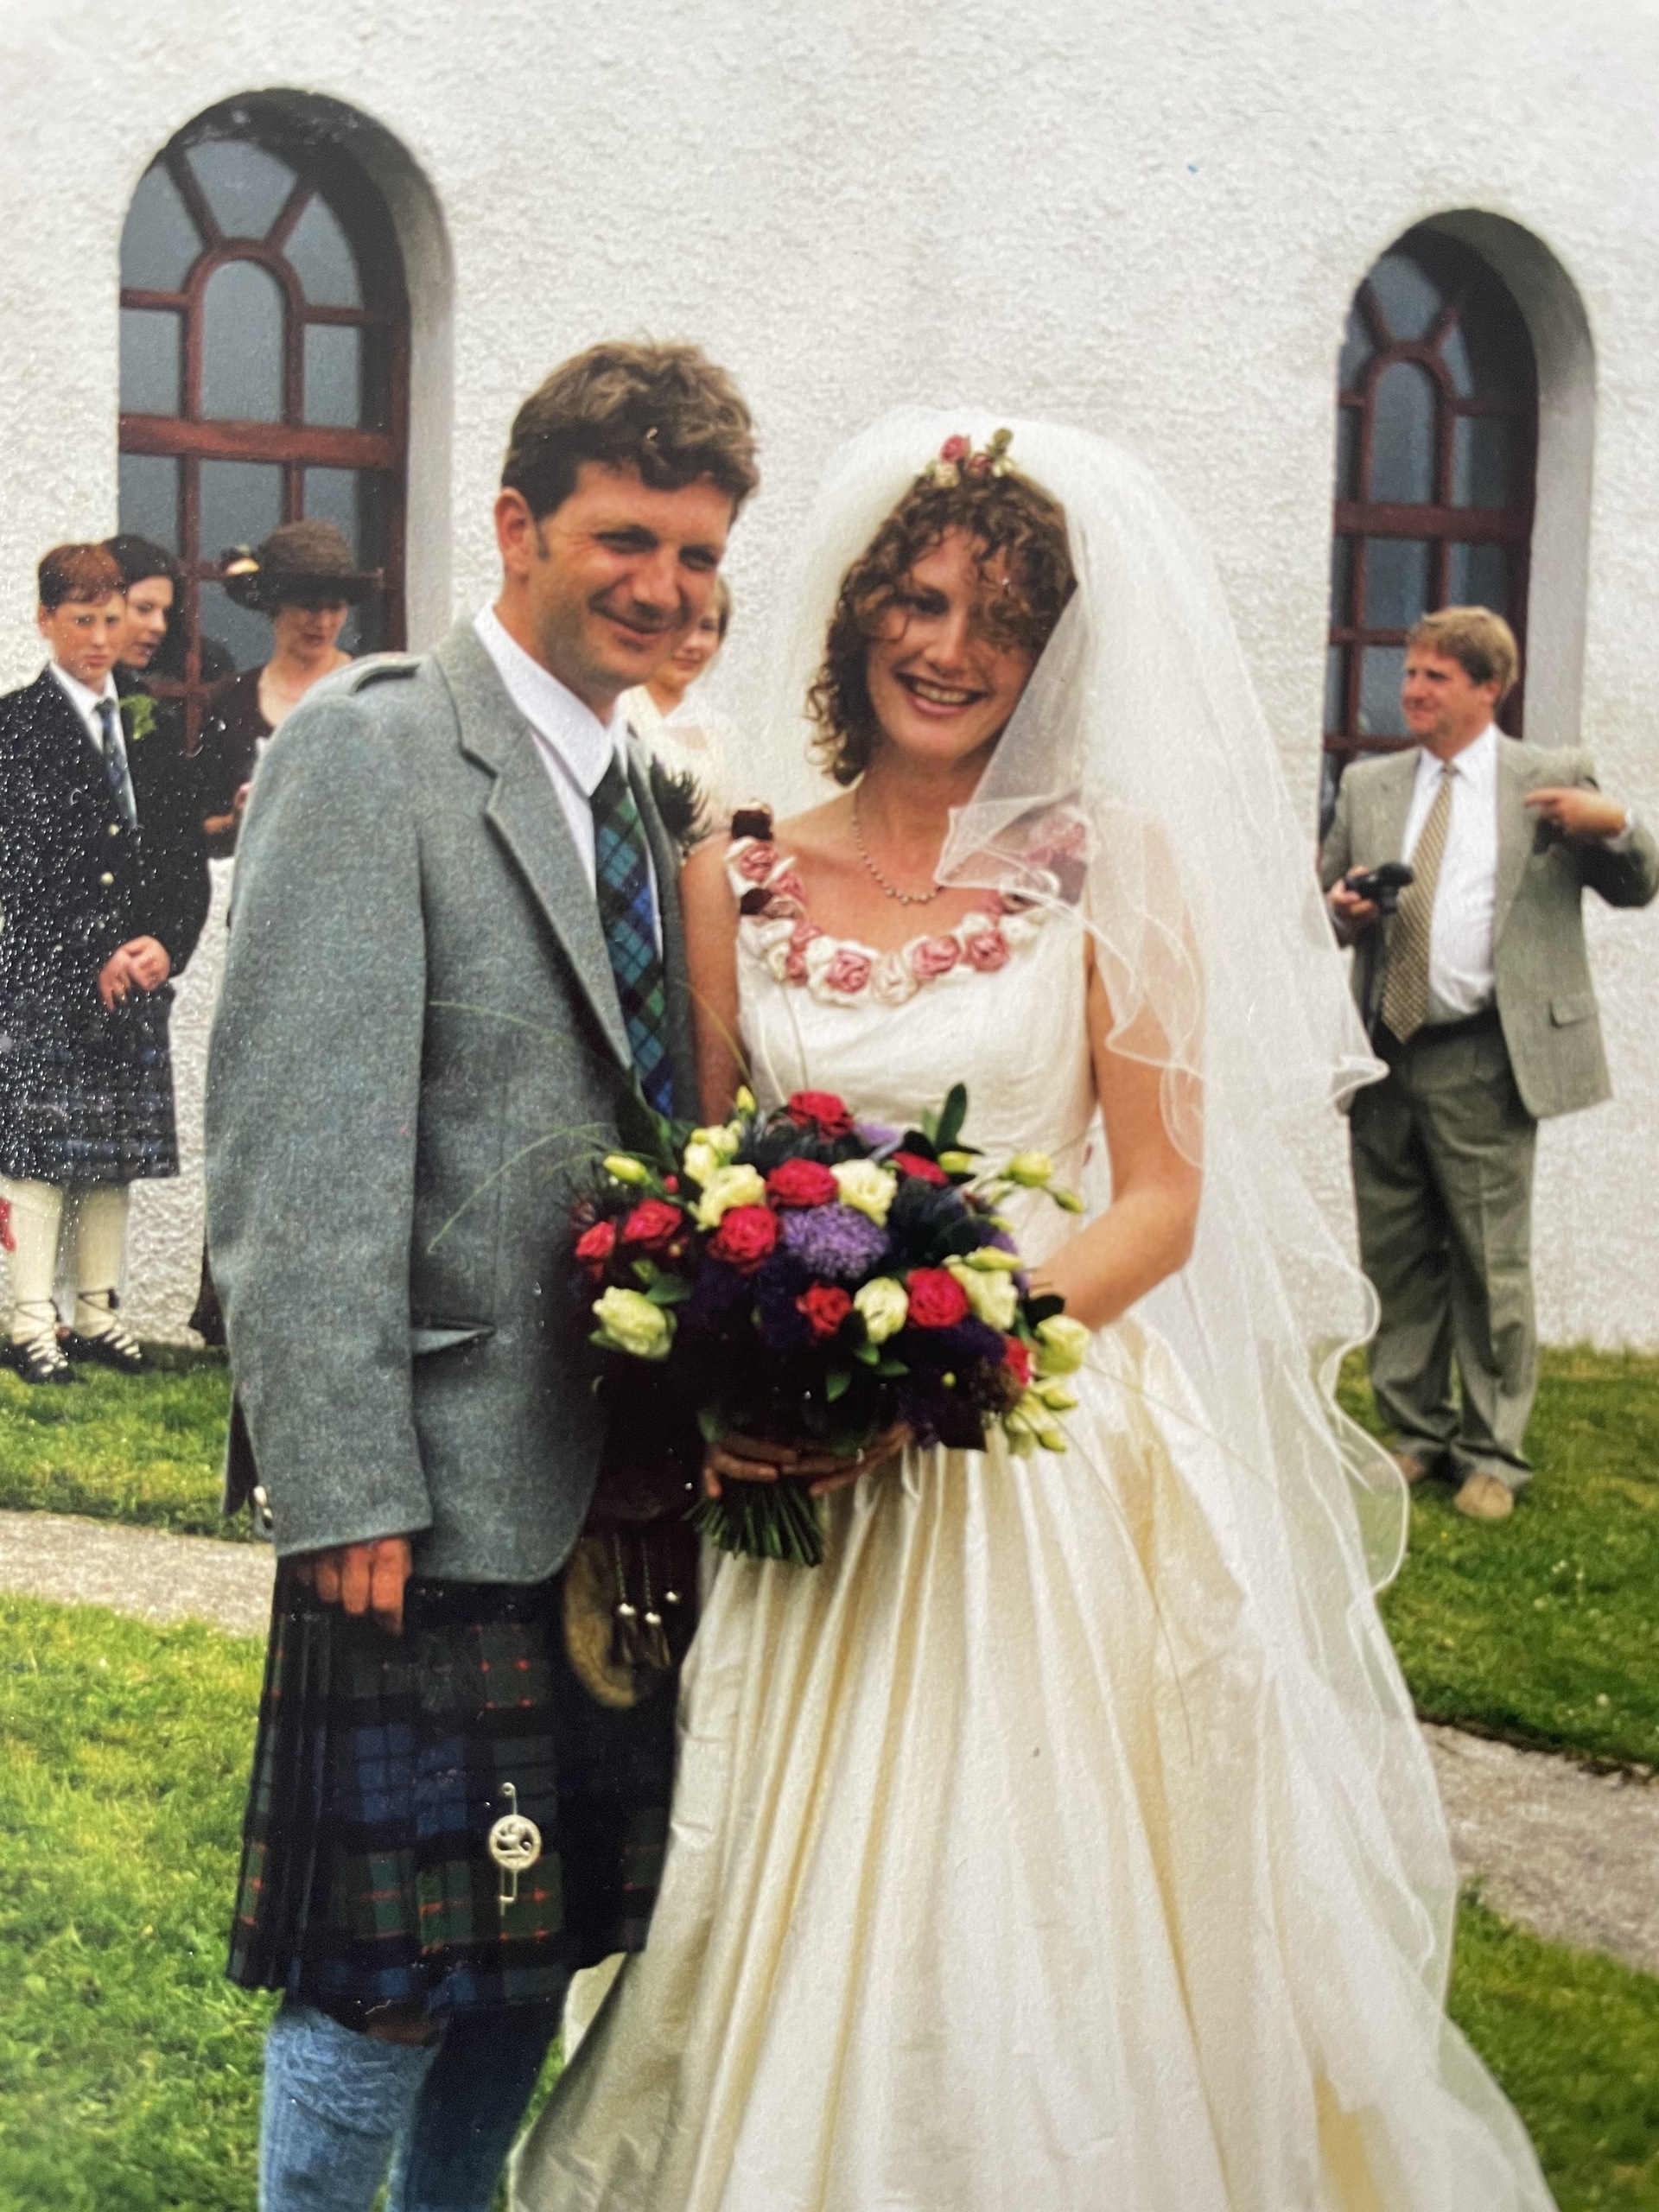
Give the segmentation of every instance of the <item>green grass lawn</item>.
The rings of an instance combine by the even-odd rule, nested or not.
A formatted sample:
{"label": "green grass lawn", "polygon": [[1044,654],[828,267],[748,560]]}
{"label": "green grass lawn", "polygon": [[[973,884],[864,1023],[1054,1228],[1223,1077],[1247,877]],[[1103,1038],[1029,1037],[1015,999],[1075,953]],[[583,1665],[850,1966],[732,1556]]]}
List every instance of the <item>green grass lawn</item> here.
{"label": "green grass lawn", "polygon": [[29,1386],[10,1370],[0,1370],[0,1509],[41,1510],[124,1521],[183,1533],[251,1537],[247,1515],[227,1525],[219,1516],[219,1481],[229,1407],[229,1372],[221,1363],[199,1363],[130,1379],[94,1366],[79,1370],[87,1379],[68,1389]]}
{"label": "green grass lawn", "polygon": [[[1547,1351],[1528,1451],[1537,1471],[1507,1522],[1473,1523],[1452,1510],[1449,1486],[1426,1483],[1414,1497],[1409,1560],[1382,1601],[1383,1614],[1421,1713],[1527,1743],[1652,1767],[1659,1764],[1659,1358],[1567,1349]],[[1343,1395],[1358,1418],[1370,1419],[1370,1393],[1356,1361]]]}
{"label": "green grass lawn", "polygon": [[[193,1625],[161,1630],[99,1610],[0,1598],[0,2212],[160,2212],[162,2207],[251,2212],[262,2031],[270,2003],[233,1989],[220,1976],[260,1669],[257,1645]],[[1565,2212],[1655,2212],[1659,2206],[1659,1984],[1603,1959],[1541,1943],[1471,1903],[1462,1914],[1452,2010],[1522,2113]]]}

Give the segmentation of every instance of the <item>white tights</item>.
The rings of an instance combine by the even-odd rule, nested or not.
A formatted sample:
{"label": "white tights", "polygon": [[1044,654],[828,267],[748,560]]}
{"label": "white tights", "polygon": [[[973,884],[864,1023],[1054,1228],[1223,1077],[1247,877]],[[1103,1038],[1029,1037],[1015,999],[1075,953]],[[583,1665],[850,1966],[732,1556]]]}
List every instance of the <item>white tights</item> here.
{"label": "white tights", "polygon": [[55,1332],[58,1317],[54,1298],[60,1232],[67,1198],[73,1225],[77,1295],[73,1327],[82,1336],[93,1337],[108,1332],[124,1258],[130,1191],[125,1185],[82,1185],[66,1187],[0,1177],[0,1198],[9,1202],[14,1249],[8,1255],[13,1299],[10,1335],[13,1343],[28,1343]]}

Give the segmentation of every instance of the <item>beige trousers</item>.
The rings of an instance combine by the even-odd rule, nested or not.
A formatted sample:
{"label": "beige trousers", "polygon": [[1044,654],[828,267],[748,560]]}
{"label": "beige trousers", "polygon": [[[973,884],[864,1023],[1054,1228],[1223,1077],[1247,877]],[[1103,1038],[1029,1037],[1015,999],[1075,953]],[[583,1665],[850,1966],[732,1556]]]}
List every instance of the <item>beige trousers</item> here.
{"label": "beige trousers", "polygon": [[0,1178],[0,1197],[8,1202],[13,1247],[8,1256],[12,1294],[10,1335],[13,1343],[29,1342],[56,1329],[58,1318],[54,1297],[60,1236],[66,1211],[72,1217],[77,1294],[73,1326],[85,1336],[102,1333],[110,1325],[108,1295],[118,1289],[124,1268],[130,1192],[125,1185],[88,1185],[63,1187],[35,1181]]}
{"label": "beige trousers", "polygon": [[[1351,1118],[1351,1147],[1363,1264],[1378,1294],[1382,1314],[1369,1360],[1379,1412],[1395,1430],[1399,1446],[1435,1462],[1448,1455],[1455,1478],[1485,1471],[1518,1489],[1531,1474],[1522,1446],[1536,1384],[1536,1340],[1531,1268],[1531,1199],[1536,1126],[1520,1100],[1497,1020],[1442,1039],[1424,1029],[1407,1046],[1391,1046],[1389,1077],[1356,1095]],[[1455,1361],[1459,1389],[1455,1401],[1451,1382]]]}

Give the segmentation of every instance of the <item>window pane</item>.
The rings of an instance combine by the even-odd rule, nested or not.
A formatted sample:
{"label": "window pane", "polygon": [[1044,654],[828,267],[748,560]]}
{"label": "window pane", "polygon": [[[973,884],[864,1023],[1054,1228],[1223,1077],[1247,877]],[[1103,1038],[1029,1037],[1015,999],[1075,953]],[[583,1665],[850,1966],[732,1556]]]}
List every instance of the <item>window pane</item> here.
{"label": "window pane", "polygon": [[1483,606],[1506,615],[1510,615],[1510,550],[1503,544],[1489,543],[1452,544],[1448,549],[1447,585],[1450,604]]}
{"label": "window pane", "polygon": [[1326,734],[1344,733],[1346,712],[1346,694],[1349,648],[1337,646],[1327,649],[1323,727]]}
{"label": "window pane", "polygon": [[167,168],[157,164],[146,174],[135,192],[123,232],[120,259],[121,283],[125,287],[162,291],[179,291],[203,244]]}
{"label": "window pane", "polygon": [[361,423],[363,330],[353,326],[308,324],[303,332],[305,422],[314,425],[355,428]]}
{"label": "window pane", "polygon": [[1519,317],[1507,302],[1496,306],[1480,287],[1472,289],[1457,329],[1449,334],[1441,349],[1459,395],[1502,401],[1516,401],[1529,387],[1531,380],[1530,340]]}
{"label": "window pane", "polygon": [[1353,553],[1354,540],[1338,536],[1333,540],[1332,558],[1330,615],[1332,626],[1349,627],[1353,620],[1352,601]]}
{"label": "window pane", "polygon": [[277,464],[204,460],[200,465],[200,556],[208,562],[218,562],[222,553],[233,545],[257,545],[282,520],[283,470]]}
{"label": "window pane", "polygon": [[120,531],[142,536],[175,553],[180,550],[179,512],[179,462],[171,457],[123,454],[118,460],[118,519]]}
{"label": "window pane", "polygon": [[223,264],[210,278],[204,296],[200,413],[205,416],[271,423],[283,419],[283,296],[273,276],[257,264],[238,260]]}
{"label": "window pane", "polygon": [[1384,370],[1375,388],[1373,403],[1370,498],[1378,502],[1422,504],[1433,498],[1436,393],[1427,372],[1409,362],[1395,362]]}
{"label": "window pane", "polygon": [[1400,252],[1385,255],[1371,270],[1369,278],[1390,333],[1399,340],[1423,339],[1443,305],[1441,293],[1411,257]]}
{"label": "window pane", "polygon": [[1425,541],[1370,538],[1366,540],[1366,567],[1363,623],[1370,629],[1402,629],[1409,627],[1427,610],[1430,547]]}
{"label": "window pane", "polygon": [[1503,508],[1510,502],[1511,427],[1503,418],[1493,416],[1460,416],[1454,420],[1452,505],[1484,508]]}
{"label": "window pane", "polygon": [[1359,499],[1358,460],[1362,413],[1358,409],[1341,408],[1338,414],[1336,479],[1336,497],[1339,499],[1352,500]]}
{"label": "window pane", "polygon": [[1405,735],[1399,696],[1405,655],[1403,646],[1369,646],[1363,649],[1360,685],[1359,734],[1369,737]]}
{"label": "window pane", "polygon": [[242,141],[213,141],[190,149],[186,156],[225,237],[264,239],[297,180],[293,169],[255,144]]}
{"label": "window pane", "polygon": [[315,304],[355,308],[363,305],[357,260],[340,224],[320,195],[312,196],[283,251],[300,279],[308,300]]}
{"label": "window pane", "polygon": [[1357,303],[1350,311],[1339,359],[1339,389],[1345,392],[1357,390],[1362,372],[1373,355],[1374,348]]}
{"label": "window pane", "polygon": [[125,412],[176,416],[181,410],[181,318],[172,313],[123,308],[120,312],[120,407]]}
{"label": "window pane", "polygon": [[239,671],[260,664],[270,657],[272,630],[265,619],[232,602],[219,583],[203,583],[200,589],[200,619],[204,655],[210,638],[223,647]]}

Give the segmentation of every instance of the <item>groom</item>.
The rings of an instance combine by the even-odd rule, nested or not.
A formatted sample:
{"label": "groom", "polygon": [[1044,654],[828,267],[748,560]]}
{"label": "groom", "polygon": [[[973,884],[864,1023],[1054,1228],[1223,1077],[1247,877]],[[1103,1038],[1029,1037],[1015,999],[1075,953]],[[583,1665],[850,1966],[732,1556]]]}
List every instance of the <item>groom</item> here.
{"label": "groom", "polygon": [[493,516],[504,574],[499,599],[423,658],[377,658],[317,688],[267,750],[242,831],[228,968],[210,1057],[207,1124],[211,1261],[226,1312],[238,1408],[230,1501],[262,1484],[280,1563],[230,1972],[241,1983],[285,1992],[267,2041],[260,2206],[367,2212],[391,2162],[392,2212],[483,2212],[551,2038],[571,1971],[645,1940],[671,1782],[672,1694],[618,1712],[594,1700],[572,1673],[561,1627],[563,1573],[590,1503],[601,1437],[566,1275],[570,1204],[586,1162],[618,1143],[618,1094],[634,1079],[654,1107],[693,1111],[692,1049],[674,851],[652,804],[644,758],[614,711],[620,693],[650,678],[709,606],[733,518],[757,481],[749,412],[728,376],[690,346],[603,344],[556,369],[516,416]]}

